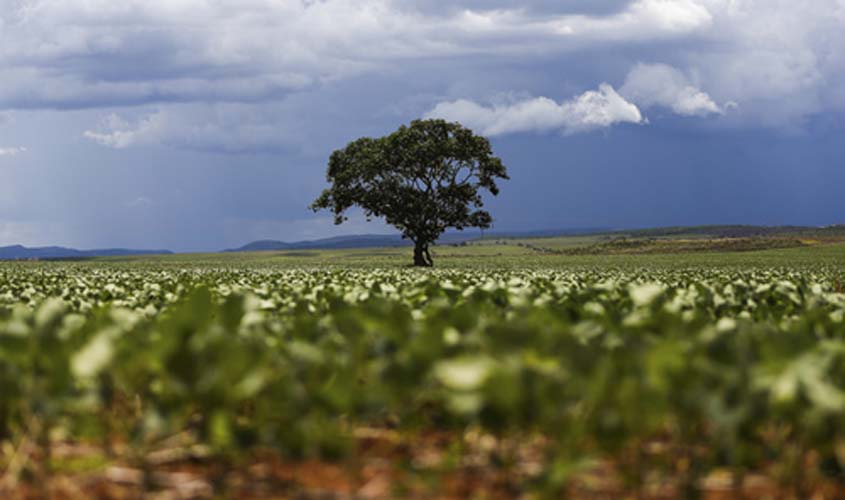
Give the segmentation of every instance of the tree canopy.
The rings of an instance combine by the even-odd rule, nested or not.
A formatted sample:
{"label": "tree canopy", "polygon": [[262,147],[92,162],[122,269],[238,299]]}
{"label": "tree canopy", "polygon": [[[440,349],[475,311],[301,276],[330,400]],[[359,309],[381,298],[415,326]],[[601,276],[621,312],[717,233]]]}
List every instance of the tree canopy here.
{"label": "tree canopy", "polygon": [[509,178],[501,160],[493,155],[489,141],[459,124],[440,120],[416,120],[387,136],[379,138],[361,138],[334,152],[329,159],[327,179],[331,185],[311,205],[312,210],[331,209],[337,225],[347,220],[346,210],[354,206],[360,206],[367,218],[382,217],[415,244],[414,265],[433,266],[429,248],[449,227],[461,230],[468,227],[489,228],[492,223],[492,216],[483,209],[482,189],[496,196],[499,190],[496,180]]}

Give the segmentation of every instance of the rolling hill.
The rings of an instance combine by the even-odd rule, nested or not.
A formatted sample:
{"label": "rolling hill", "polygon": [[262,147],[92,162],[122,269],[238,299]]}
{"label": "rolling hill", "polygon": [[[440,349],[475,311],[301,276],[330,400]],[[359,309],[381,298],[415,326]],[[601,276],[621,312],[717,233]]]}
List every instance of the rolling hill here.
{"label": "rolling hill", "polygon": [[25,247],[21,245],[14,245],[12,246],[0,247],[0,260],[39,260],[62,259],[82,259],[98,257],[117,256],[171,254],[172,252],[168,250],[148,250],[126,249],[106,249],[84,250],[55,246],[31,248]]}

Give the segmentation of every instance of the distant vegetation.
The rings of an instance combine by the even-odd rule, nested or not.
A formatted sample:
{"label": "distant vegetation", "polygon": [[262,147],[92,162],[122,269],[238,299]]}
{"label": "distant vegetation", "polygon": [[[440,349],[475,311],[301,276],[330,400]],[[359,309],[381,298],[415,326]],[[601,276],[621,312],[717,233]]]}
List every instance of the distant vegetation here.
{"label": "distant vegetation", "polygon": [[[776,227],[756,226],[693,226],[619,231],[609,231],[605,229],[552,230],[516,232],[498,231],[482,236],[459,232],[444,233],[437,242],[437,247],[454,246],[516,246],[542,253],[575,255],[582,254],[706,252],[749,251],[807,246],[828,243],[845,242],[845,226],[815,227],[787,226]],[[356,235],[290,243],[270,240],[254,242],[229,252],[274,251],[305,249],[327,250],[332,249],[393,248],[414,245],[398,235]]]}
{"label": "distant vegetation", "polygon": [[513,245],[545,254],[572,255],[646,254],[664,254],[702,252],[750,252],[845,242],[845,226],[834,226],[819,228],[790,226],[776,227],[748,226],[698,226],[596,233],[586,236],[531,238],[500,238],[486,241],[470,242],[468,244],[480,244]]}
{"label": "distant vegetation", "polygon": [[742,225],[713,225],[711,226],[694,226],[645,229],[629,231],[624,232],[636,237],[650,237],[694,235],[702,235],[720,238],[741,238],[782,236],[809,237],[832,237],[845,238],[845,225],[834,225],[823,227],[789,226],[764,226]]}
{"label": "distant vegetation", "polygon": [[708,238],[690,239],[680,239],[630,238],[615,238],[609,241],[562,251],[567,254],[597,254],[620,253],[674,253],[697,252],[741,252],[783,248],[804,247],[805,243],[798,239],[778,237],[740,237],[712,239]]}

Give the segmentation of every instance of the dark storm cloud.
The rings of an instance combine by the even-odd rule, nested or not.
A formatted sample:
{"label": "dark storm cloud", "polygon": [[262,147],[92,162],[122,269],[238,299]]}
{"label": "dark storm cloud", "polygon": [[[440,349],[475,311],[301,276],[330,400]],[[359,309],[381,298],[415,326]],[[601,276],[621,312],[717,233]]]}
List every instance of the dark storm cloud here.
{"label": "dark storm cloud", "polygon": [[[541,1],[465,0],[458,2],[404,0],[242,1],[178,0],[129,1],[35,0],[27,2],[5,0],[0,15],[1,109],[68,109],[157,105],[161,108],[134,122],[121,113],[104,115],[100,129],[92,125],[86,136],[110,147],[156,142],[201,150],[225,137],[230,142],[219,151],[267,150],[269,130],[281,125],[281,118],[265,119],[263,110],[286,100],[291,95],[365,75],[404,74],[426,61],[437,60],[441,82],[452,82],[469,60],[486,60],[485,71],[504,73],[533,61],[563,75],[556,84],[571,93],[539,94],[541,85],[503,79],[499,93],[527,93],[526,98],[547,98],[559,103],[575,99],[607,82],[640,107],[659,106],[688,115],[725,111],[720,107],[735,102],[724,121],[790,127],[816,112],[845,105],[841,87],[845,63],[836,48],[845,42],[843,6],[839,0],[820,0],[807,5],[778,0],[765,4],[719,0]],[[455,97],[492,110],[491,97],[469,90]],[[226,105],[234,103],[254,106],[253,112]],[[428,102],[428,110],[455,102]],[[180,130],[190,130],[190,137],[172,137]],[[239,119],[244,123],[243,131],[236,130]],[[283,143],[268,148],[287,149]]]}
{"label": "dark storm cloud", "polygon": [[7,1],[2,13],[0,63],[5,86],[0,90],[0,106],[8,108],[51,108],[62,109],[195,101],[250,102],[277,99],[308,86],[370,72],[393,71],[405,62],[435,57],[451,57],[455,66],[461,58],[489,55],[507,56],[577,50],[606,39],[616,42],[676,36],[694,30],[710,19],[705,9],[690,3],[664,10],[652,0],[641,0],[632,4],[606,3],[564,2],[552,10],[550,1],[521,5],[516,10],[504,4],[473,2],[438,8],[435,3],[419,4],[387,0],[300,2],[179,0],[127,1],[38,0],[22,3]]}

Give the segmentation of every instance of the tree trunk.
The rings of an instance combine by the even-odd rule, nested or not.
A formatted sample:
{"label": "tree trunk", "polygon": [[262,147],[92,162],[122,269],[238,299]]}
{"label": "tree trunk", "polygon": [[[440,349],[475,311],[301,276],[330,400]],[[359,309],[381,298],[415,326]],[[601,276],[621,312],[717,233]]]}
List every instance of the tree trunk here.
{"label": "tree trunk", "polygon": [[417,242],[414,249],[414,265],[418,267],[433,267],[433,262],[429,253],[428,248],[428,244]]}

